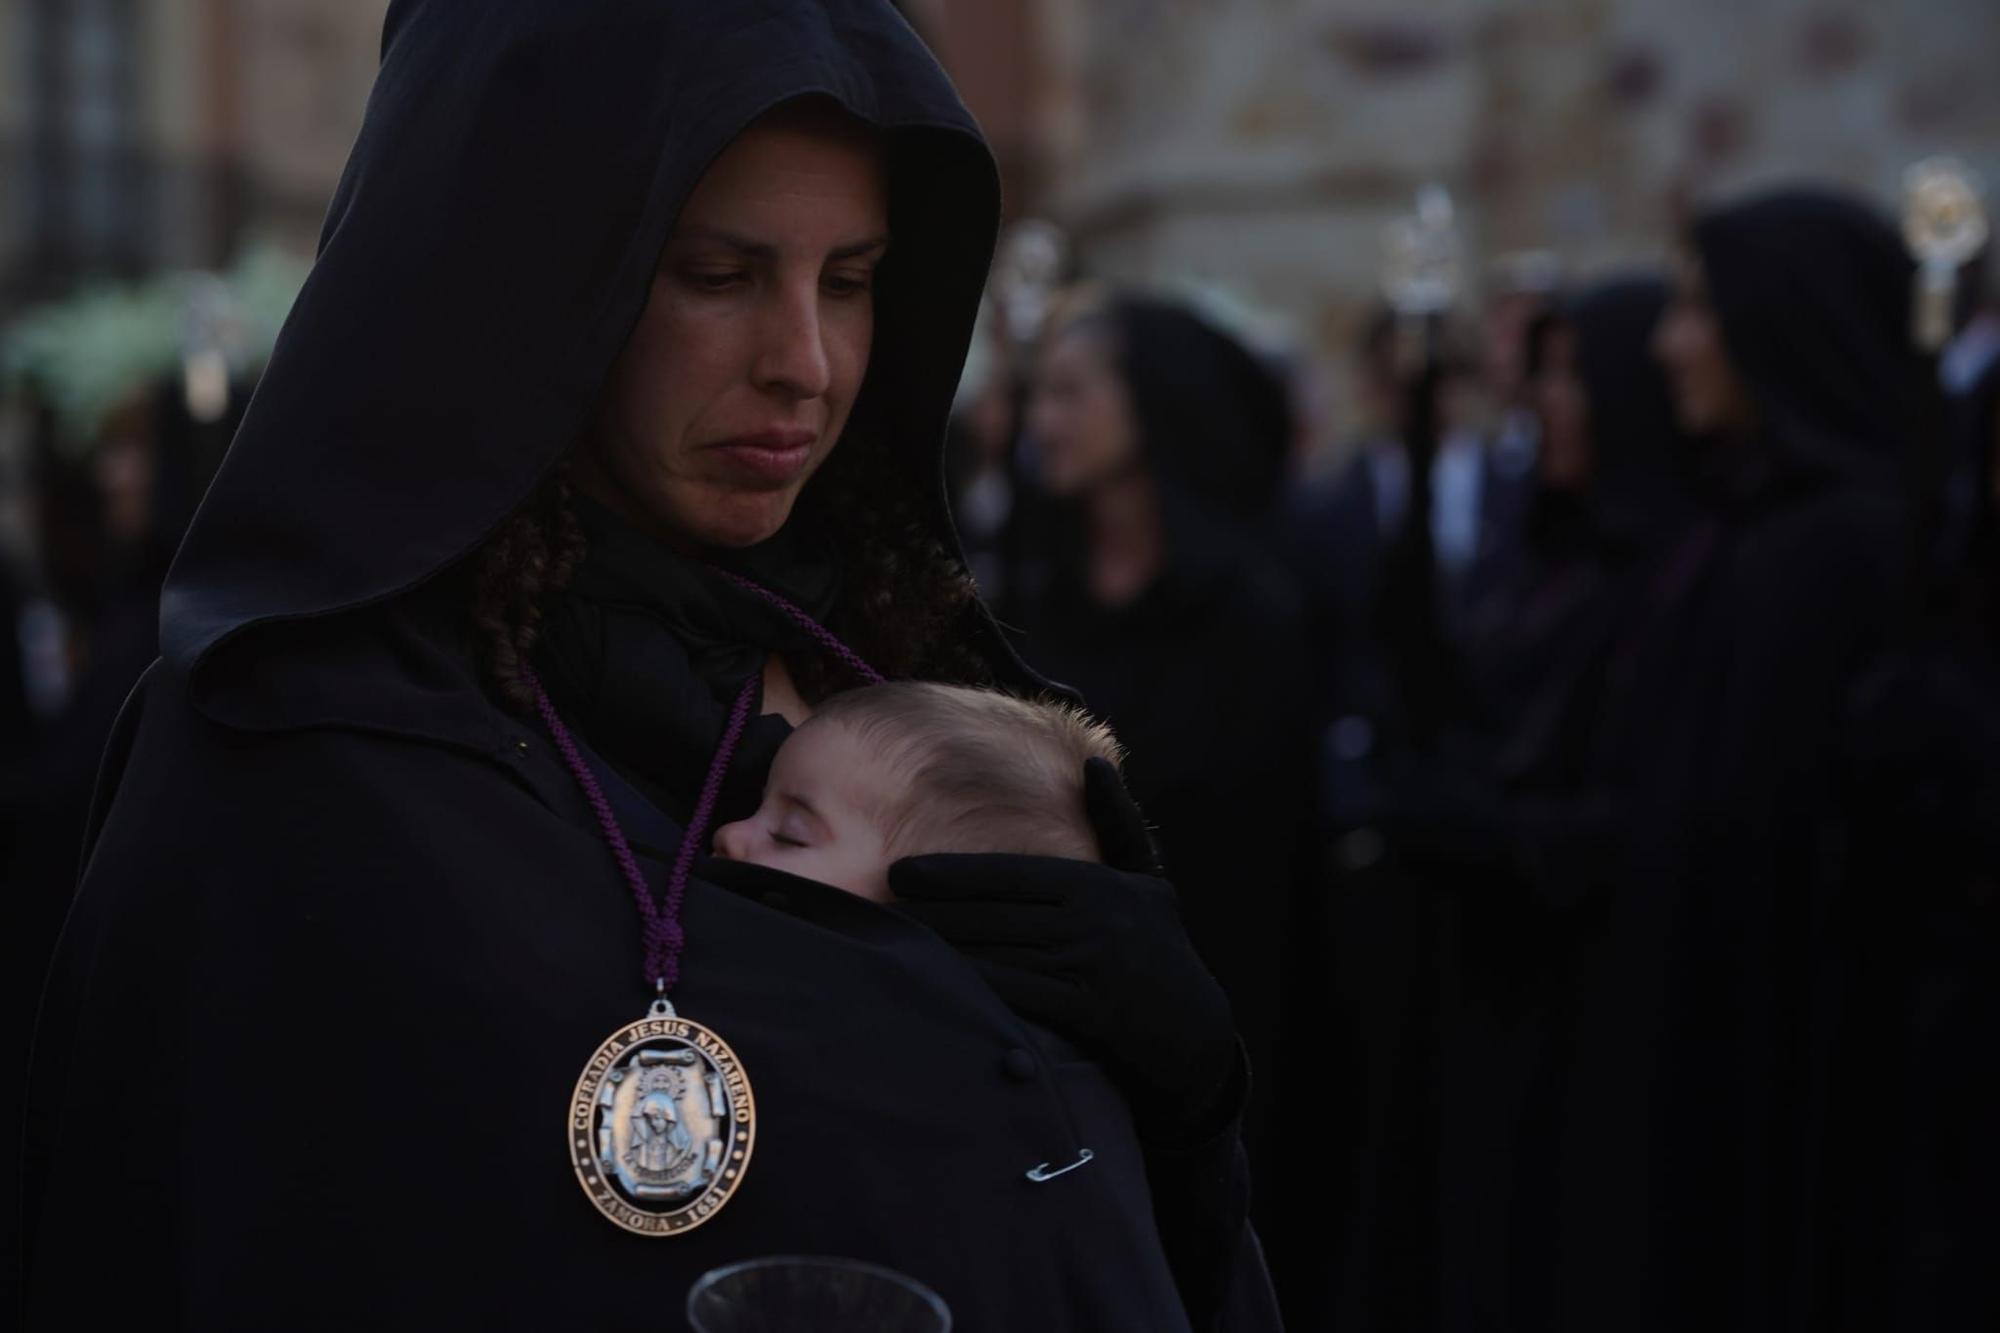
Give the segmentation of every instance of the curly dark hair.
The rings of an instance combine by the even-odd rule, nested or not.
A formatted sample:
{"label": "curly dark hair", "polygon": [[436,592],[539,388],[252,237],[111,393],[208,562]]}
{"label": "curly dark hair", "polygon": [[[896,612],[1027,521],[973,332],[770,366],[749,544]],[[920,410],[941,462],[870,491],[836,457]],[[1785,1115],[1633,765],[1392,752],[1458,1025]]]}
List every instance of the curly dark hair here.
{"label": "curly dark hair", "polygon": [[489,683],[508,707],[520,713],[533,713],[534,697],[520,669],[531,658],[546,610],[572,579],[585,551],[585,538],[573,511],[566,469],[558,467],[487,540],[472,560],[472,619]]}
{"label": "curly dark hair", "polygon": [[[819,525],[843,564],[842,596],[827,625],[888,678],[990,685],[993,668],[975,647],[978,606],[971,576],[934,530],[917,484],[876,436],[851,430],[801,496],[794,519]],[[517,712],[531,713],[534,701],[520,668],[532,656],[544,615],[559,599],[584,556],[585,538],[572,509],[566,471],[560,467],[494,532],[473,558],[472,616],[489,682],[502,702]],[[803,698],[814,702],[855,683],[846,668],[818,654],[786,661]]]}

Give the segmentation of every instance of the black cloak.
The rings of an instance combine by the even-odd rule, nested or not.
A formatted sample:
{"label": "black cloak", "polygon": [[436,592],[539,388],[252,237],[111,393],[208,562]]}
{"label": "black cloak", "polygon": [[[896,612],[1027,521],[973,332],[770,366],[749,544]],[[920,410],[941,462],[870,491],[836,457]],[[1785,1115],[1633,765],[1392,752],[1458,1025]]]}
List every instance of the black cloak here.
{"label": "black cloak", "polygon": [[[1262,1283],[1233,1126],[1215,1141],[1142,1154],[1123,1101],[1095,1063],[1015,1017],[943,940],[900,914],[789,876],[699,876],[689,884],[679,1007],[728,1039],[748,1070],[762,1119],[754,1162],[736,1198],[704,1227],[669,1239],[636,1238],[606,1223],[579,1189],[556,1123],[596,1043],[643,1011],[638,919],[587,806],[544,732],[492,702],[469,639],[465,556],[533,491],[581,430],[644,300],[655,259],[680,204],[716,153],[764,111],[804,95],[825,98],[884,133],[891,155],[894,254],[878,275],[876,347],[846,435],[888,448],[936,540],[955,550],[943,497],[939,443],[990,254],[998,208],[996,172],[975,126],[926,49],[881,0],[715,5],[397,0],[387,15],[381,70],[309,279],[164,591],[159,662],[130,701],[109,749],[87,866],[44,1002],[30,1108],[30,1313],[34,1326],[677,1328],[690,1282],[716,1265],[768,1253],[835,1253],[891,1265],[937,1288],[965,1330],[1215,1327],[1221,1306],[1254,1310]],[[615,763],[599,771],[655,884],[679,829]],[[1033,686],[976,607],[963,627],[1000,679]],[[680,663],[726,700],[729,669],[690,649]],[[1041,1185],[1026,1170],[1075,1160],[1089,1146],[1095,1161]]]}
{"label": "black cloak", "polygon": [[1467,652],[1480,718],[1496,733],[1498,779],[1512,790],[1572,788],[1582,779],[1612,644],[1635,613],[1634,579],[1643,577],[1645,560],[1687,520],[1690,510],[1690,443],[1675,424],[1667,383],[1650,345],[1667,300],[1667,287],[1655,277],[1628,276],[1602,282],[1546,318],[1532,333],[1531,365],[1541,357],[1542,341],[1558,326],[1572,330],[1576,347],[1576,372],[1588,399],[1592,470],[1580,489],[1562,491],[1539,481],[1529,503],[1519,572],[1475,611]]}
{"label": "black cloak", "polygon": [[1570,329],[1587,402],[1592,471],[1579,489],[1558,489],[1541,482],[1531,502],[1520,575],[1479,610],[1468,646],[1469,676],[1495,735],[1483,773],[1456,790],[1446,778],[1431,826],[1416,830],[1439,862],[1438,882],[1450,887],[1440,1109],[1443,1321],[1447,1329],[1542,1328],[1554,1324],[1559,1200],[1577,1026],[1587,1021],[1591,950],[1601,945],[1598,896],[1614,830],[1610,808],[1591,784],[1597,739],[1621,644],[1641,617],[1659,554],[1689,517],[1689,442],[1675,425],[1666,380],[1650,345],[1668,296],[1664,283],[1647,275],[1604,281],[1551,313],[1534,331],[1529,364],[1538,365],[1548,336],[1558,327]]}
{"label": "black cloak", "polygon": [[[44,568],[63,571],[51,588],[82,647],[79,667],[61,709],[48,719],[29,717],[20,690],[17,602],[0,572],[0,654],[12,659],[0,667],[0,935],[6,956],[4,1037],[9,1069],[25,1068],[36,1011],[52,951],[76,887],[79,853],[92,800],[99,758],[127,695],[158,654],[158,605],[161,582],[199,494],[232,431],[245,395],[231,397],[234,411],[211,423],[193,419],[177,374],[153,384],[144,441],[152,460],[147,528],[126,541],[113,542],[104,528],[102,497],[84,470],[55,494],[82,489],[65,514],[42,514]],[[10,1293],[18,1288],[20,1202],[11,1178],[4,1187],[6,1255],[0,1262],[0,1283]],[[0,1119],[7,1143],[19,1142],[18,1099]]]}
{"label": "black cloak", "polygon": [[1759,411],[1754,430],[1702,442],[1696,463],[1701,509],[1647,588],[1643,625],[1621,645],[1593,778],[1614,804],[1617,838],[1597,942],[1582,983],[1561,1200],[1559,1326],[1633,1329],[1782,1327],[1806,1308],[1822,1248],[1813,1217],[1827,1186],[1824,1006],[1841,947],[1841,741],[1847,696],[1892,629],[1907,539],[1897,470],[1920,430],[1929,368],[1908,342],[1912,265],[1894,226],[1863,203],[1827,191],[1793,189],[1707,214],[1692,232],[1728,353]]}
{"label": "black cloak", "polygon": [[1993,1201],[2000,1186],[2000,1065],[1991,1054],[2000,1023],[2000,508],[1992,489],[2000,422],[2000,365],[1966,394],[1958,426],[1961,448],[1944,509],[1951,518],[1921,631],[1878,664],[1855,694],[1851,732],[1854,912],[1859,928],[1847,963],[1831,1087],[1844,1110],[1826,1156],[1850,1163],[1823,1205],[1835,1260],[1825,1266],[1827,1326],[1849,1329],[1981,1328],[2000,1324],[2000,1295],[1988,1262],[2000,1237]]}

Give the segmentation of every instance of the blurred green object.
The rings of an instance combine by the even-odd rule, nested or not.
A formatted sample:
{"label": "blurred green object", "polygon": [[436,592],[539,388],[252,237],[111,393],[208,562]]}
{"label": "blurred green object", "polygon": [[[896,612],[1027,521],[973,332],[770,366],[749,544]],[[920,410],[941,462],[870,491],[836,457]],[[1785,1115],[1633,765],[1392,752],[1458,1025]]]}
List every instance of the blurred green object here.
{"label": "blurred green object", "polygon": [[197,354],[221,355],[233,375],[261,368],[309,268],[308,263],[274,247],[255,247],[244,252],[224,273],[170,272],[137,283],[92,285],[63,300],[28,310],[0,332],[0,383],[10,395],[29,386],[55,410],[61,447],[76,454],[87,452],[108,415],[136,390],[181,371]]}

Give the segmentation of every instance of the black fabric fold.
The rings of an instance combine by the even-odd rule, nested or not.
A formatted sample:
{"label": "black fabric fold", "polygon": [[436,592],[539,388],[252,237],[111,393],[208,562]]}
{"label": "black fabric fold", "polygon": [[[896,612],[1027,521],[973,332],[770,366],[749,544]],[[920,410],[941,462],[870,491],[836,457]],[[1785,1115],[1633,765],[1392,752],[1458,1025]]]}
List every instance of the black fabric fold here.
{"label": "black fabric fold", "polygon": [[[838,566],[815,534],[794,524],[759,546],[699,560],[672,550],[585,497],[574,501],[587,552],[564,598],[547,614],[536,665],[560,713],[622,775],[677,820],[687,820],[738,693],[773,653],[795,660],[826,651],[785,612],[725,577],[724,570],[768,588],[824,623],[839,596]],[[735,753],[722,793],[720,811],[726,817],[753,807],[768,763],[791,728],[775,714],[754,717]]]}

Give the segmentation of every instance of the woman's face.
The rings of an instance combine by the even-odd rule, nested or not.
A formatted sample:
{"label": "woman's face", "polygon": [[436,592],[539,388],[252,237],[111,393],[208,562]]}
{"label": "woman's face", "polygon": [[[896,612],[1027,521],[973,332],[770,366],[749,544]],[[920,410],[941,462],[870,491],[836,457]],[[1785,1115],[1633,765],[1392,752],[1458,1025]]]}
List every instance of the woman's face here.
{"label": "woman's face", "polygon": [[863,130],[793,115],[755,125],[724,149],[690,195],[661,254],[643,313],[612,369],[593,435],[577,469],[578,485],[675,545],[742,547],[764,541],[782,528],[800,492],[837,443],[867,370],[873,329],[873,276],[887,244],[887,186],[880,148]]}
{"label": "woman's face", "polygon": [[1688,258],[1680,266],[1675,295],[1653,336],[1653,352],[1667,373],[1680,425],[1691,434],[1710,434],[1746,429],[1754,420],[1754,410],[1728,355],[1719,320],[1714,313],[1699,264]]}
{"label": "woman's face", "polygon": [[1052,494],[1062,497],[1079,497],[1127,474],[1139,463],[1138,433],[1129,395],[1100,336],[1085,328],[1058,333],[1042,351],[1035,377],[1028,423],[1039,453],[1043,483]]}
{"label": "woman's face", "polygon": [[1587,391],[1577,371],[1575,332],[1566,325],[1556,325],[1543,336],[1538,367],[1528,386],[1541,428],[1539,467],[1543,483],[1554,491],[1579,492],[1588,481],[1593,465]]}

